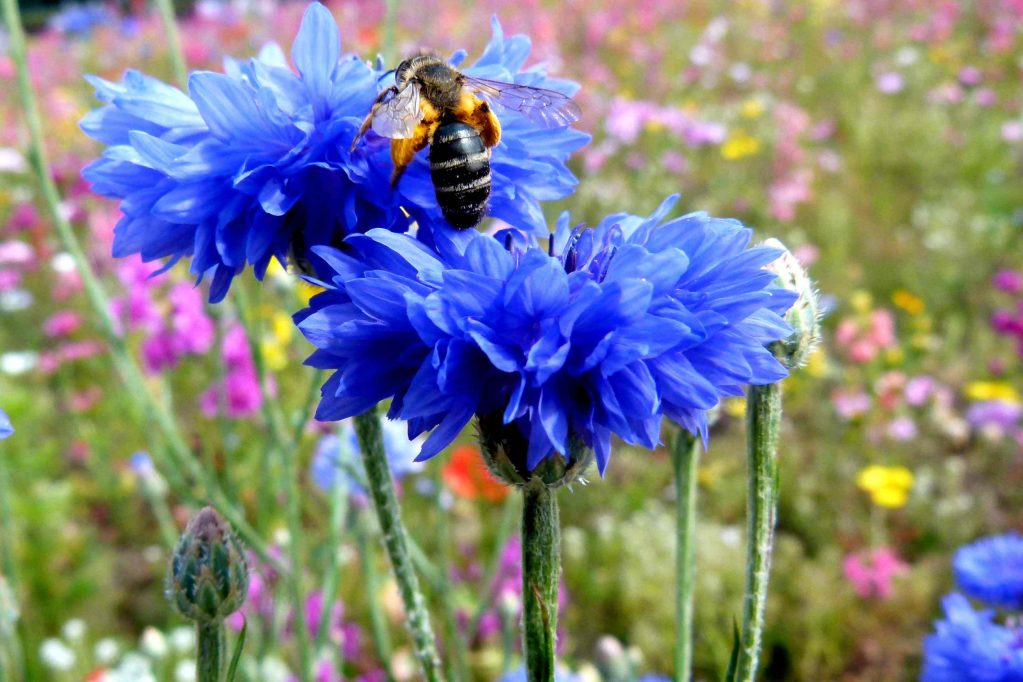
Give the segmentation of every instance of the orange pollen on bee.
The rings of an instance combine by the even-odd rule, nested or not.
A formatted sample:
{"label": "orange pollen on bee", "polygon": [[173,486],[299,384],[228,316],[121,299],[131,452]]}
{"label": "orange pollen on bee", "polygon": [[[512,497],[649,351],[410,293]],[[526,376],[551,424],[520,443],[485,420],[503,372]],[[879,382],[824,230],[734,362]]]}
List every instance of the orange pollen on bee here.
{"label": "orange pollen on bee", "polygon": [[499,143],[501,135],[501,127],[500,123],[487,102],[468,90],[463,90],[459,104],[453,113],[456,119],[476,129],[487,148],[495,147]]}

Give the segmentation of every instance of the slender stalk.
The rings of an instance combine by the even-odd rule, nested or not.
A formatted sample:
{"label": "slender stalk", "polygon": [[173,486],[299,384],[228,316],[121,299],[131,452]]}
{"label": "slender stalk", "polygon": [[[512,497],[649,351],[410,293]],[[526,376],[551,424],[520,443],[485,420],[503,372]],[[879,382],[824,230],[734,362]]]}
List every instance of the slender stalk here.
{"label": "slender stalk", "polygon": [[180,87],[187,90],[187,82],[188,76],[175,15],[173,0],[156,0],[156,5],[160,14],[169,51],[175,78]]}
{"label": "slender stalk", "polygon": [[82,280],[83,287],[97,317],[110,349],[110,356],[129,393],[138,401],[146,414],[155,420],[170,446],[168,465],[180,468],[202,484],[210,500],[230,522],[252,550],[263,560],[273,564],[278,571],[286,574],[287,566],[269,554],[266,544],[245,520],[243,514],[224,494],[210,474],[197,461],[169,410],[153,398],[145,383],[140,367],[128,351],[124,341],[117,333],[110,311],[109,299],[86,256],[70,224],[62,213],[60,195],[51,174],[44,146],[45,137],[36,99],[32,88],[28,69],[25,36],[16,0],[0,0],[4,22],[8,28],[9,52],[17,73],[17,87],[29,135],[28,156],[41,189],[44,201],[61,244],[72,257]]}
{"label": "slender stalk", "polygon": [[400,509],[394,487],[394,483],[383,446],[381,427],[377,411],[373,410],[356,418],[355,423],[370,491],[406,613],[406,624],[412,637],[416,656],[427,682],[435,682],[443,679],[440,662],[428,614],[408,548],[407,534],[400,517]]}
{"label": "slender stalk", "polygon": [[299,659],[299,677],[302,682],[309,682],[312,678],[312,666],[304,604],[300,578],[302,573],[301,568],[304,564],[303,542],[301,518],[299,484],[295,464],[295,457],[282,452],[283,474],[287,487],[286,515],[289,532],[289,554],[293,570],[285,577],[288,585],[294,616],[295,641]]}
{"label": "slender stalk", "polygon": [[[335,470],[335,475],[331,493],[331,513],[327,545],[329,553],[329,560],[322,587],[323,607],[316,634],[316,650],[322,649],[326,645],[329,634],[331,607],[336,597],[340,567],[340,551],[341,537],[345,526],[348,506],[348,489],[347,480],[342,474],[342,470],[339,465]],[[345,447],[345,439],[339,436],[338,462],[342,461],[346,458]]]}
{"label": "slender stalk", "polygon": [[[459,631],[455,609],[455,602],[451,594],[450,567],[450,525],[448,519],[448,511],[437,504],[437,538],[439,566],[438,581],[436,586],[437,594],[442,606],[444,621],[444,633],[447,644],[448,667],[447,672],[449,680],[453,682],[469,682],[470,676],[466,656],[466,641]],[[435,483],[437,490],[441,490],[442,483],[438,467]]]}
{"label": "slender stalk", "polygon": [[527,679],[531,682],[554,682],[555,676],[557,615],[560,560],[560,527],[556,492],[534,477],[523,489],[522,541],[524,630],[524,645]]}
{"label": "slender stalk", "polygon": [[672,455],[674,467],[676,495],[676,584],[676,633],[674,650],[675,682],[690,682],[692,668],[693,632],[693,601],[695,566],[695,543],[698,448],[697,439],[687,431],[680,430],[673,443]]}
{"label": "slender stalk", "polygon": [[369,609],[370,625],[377,656],[384,668],[385,673],[389,682],[393,680],[393,675],[391,671],[391,656],[392,648],[385,620],[381,611],[378,595],[379,586],[378,577],[373,554],[369,542],[369,536],[365,516],[361,515],[356,525],[356,540],[358,545],[361,569],[366,586],[367,602]]}
{"label": "slender stalk", "polygon": [[[17,599],[18,589],[18,573],[14,547],[15,539],[14,518],[10,501],[10,481],[5,457],[0,454],[0,577],[5,579],[12,599]],[[15,624],[14,631],[9,639],[10,645],[10,667],[13,680],[20,672],[25,675],[24,662],[25,664],[24,645],[21,622]],[[0,636],[0,654],[4,652],[3,640]],[[3,661],[0,661],[0,677],[3,673]]]}
{"label": "slender stalk", "polygon": [[221,682],[225,668],[225,640],[224,627],[222,621],[206,621],[196,623],[197,633],[197,645],[196,676],[197,682]]}
{"label": "slender stalk", "polygon": [[736,670],[737,682],[751,682],[755,680],[765,621],[765,612],[776,519],[777,495],[777,453],[782,407],[781,384],[750,387],[747,410],[748,418],[747,448],[748,452],[748,511],[746,580],[740,648]]}
{"label": "slender stalk", "polygon": [[503,550],[514,528],[518,503],[516,495],[509,495],[504,502],[495,540],[495,551],[482,584],[487,591],[483,598],[477,606],[468,630],[466,640],[471,643],[477,636],[480,623],[487,610],[493,606],[493,601],[495,597],[496,577],[501,565]]}

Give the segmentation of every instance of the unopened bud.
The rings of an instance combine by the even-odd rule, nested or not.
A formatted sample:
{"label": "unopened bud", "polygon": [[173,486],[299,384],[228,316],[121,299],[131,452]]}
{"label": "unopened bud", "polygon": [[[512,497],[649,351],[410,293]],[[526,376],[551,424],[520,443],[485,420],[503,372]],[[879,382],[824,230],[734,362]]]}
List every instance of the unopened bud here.
{"label": "unopened bud", "polygon": [[799,297],[786,314],[785,319],[793,329],[793,334],[776,344],[781,361],[790,369],[798,368],[804,366],[812,352],[820,340],[820,313],[819,296],[809,275],[795,257],[779,240],[772,238],[764,241],[764,246],[783,250],[782,256],[766,267],[776,274],[781,285],[785,288],[796,293]]}
{"label": "unopened bud", "polygon": [[545,458],[531,470],[527,466],[528,440],[514,423],[505,425],[501,413],[495,413],[478,419],[481,448],[484,460],[488,468],[497,479],[511,486],[522,487],[533,480],[538,480],[551,489],[572,483],[580,478],[593,459],[592,449],[586,447],[574,437],[570,437],[568,452],[563,455],[556,453]]}
{"label": "unopened bud", "polygon": [[243,548],[228,523],[212,507],[205,507],[191,520],[179,541],[172,557],[167,580],[167,597],[186,618],[202,622],[220,621],[240,608],[246,596],[248,584],[248,570]]}

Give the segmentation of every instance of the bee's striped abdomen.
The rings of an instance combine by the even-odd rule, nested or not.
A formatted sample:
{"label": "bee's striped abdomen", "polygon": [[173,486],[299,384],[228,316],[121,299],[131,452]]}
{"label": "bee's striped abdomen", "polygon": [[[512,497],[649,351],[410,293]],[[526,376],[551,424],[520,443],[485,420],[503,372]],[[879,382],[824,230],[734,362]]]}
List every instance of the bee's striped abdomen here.
{"label": "bee's striped abdomen", "polygon": [[456,229],[466,229],[476,226],[481,220],[485,211],[491,188],[491,176],[489,154],[479,134],[472,126],[456,121],[448,121],[441,124],[434,134],[430,149],[431,175],[438,203],[447,221]]}

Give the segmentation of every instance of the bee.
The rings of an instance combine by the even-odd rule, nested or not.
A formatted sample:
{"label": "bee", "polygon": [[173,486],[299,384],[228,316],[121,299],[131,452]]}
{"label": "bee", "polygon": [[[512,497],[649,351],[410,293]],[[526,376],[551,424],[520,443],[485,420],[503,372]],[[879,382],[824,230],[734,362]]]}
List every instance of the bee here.
{"label": "bee", "polygon": [[473,228],[483,219],[491,189],[490,153],[501,139],[501,124],[493,109],[501,108],[518,112],[541,127],[550,128],[569,125],[580,118],[580,109],[569,97],[551,90],[472,77],[456,70],[435,54],[422,54],[403,61],[394,72],[395,83],[380,93],[362,124],[352,144],[352,151],[368,129],[391,140],[391,154],[394,166],[390,184],[395,187],[416,153],[428,146],[431,175],[438,203],[446,220],[457,229]]}

